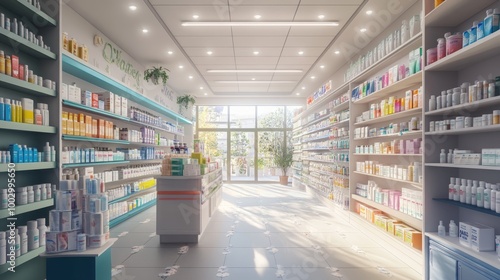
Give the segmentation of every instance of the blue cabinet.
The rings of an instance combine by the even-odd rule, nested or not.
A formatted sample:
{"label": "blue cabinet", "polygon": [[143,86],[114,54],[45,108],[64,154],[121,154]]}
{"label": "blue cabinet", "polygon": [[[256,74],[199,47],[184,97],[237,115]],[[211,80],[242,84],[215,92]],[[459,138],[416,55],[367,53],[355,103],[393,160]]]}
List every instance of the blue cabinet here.
{"label": "blue cabinet", "polygon": [[493,267],[474,258],[457,249],[447,247],[436,241],[431,239],[429,242],[428,255],[429,253],[428,274],[426,279],[431,280],[496,280],[500,279],[500,269],[497,267]]}

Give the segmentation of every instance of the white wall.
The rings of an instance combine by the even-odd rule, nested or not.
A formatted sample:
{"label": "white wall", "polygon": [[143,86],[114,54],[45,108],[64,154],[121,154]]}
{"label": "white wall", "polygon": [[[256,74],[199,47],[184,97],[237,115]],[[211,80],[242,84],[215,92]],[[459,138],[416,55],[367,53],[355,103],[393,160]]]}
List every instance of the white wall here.
{"label": "white wall", "polygon": [[281,97],[269,98],[247,97],[209,97],[205,98],[197,98],[196,105],[276,105],[299,106],[306,106],[306,99],[303,97]]}

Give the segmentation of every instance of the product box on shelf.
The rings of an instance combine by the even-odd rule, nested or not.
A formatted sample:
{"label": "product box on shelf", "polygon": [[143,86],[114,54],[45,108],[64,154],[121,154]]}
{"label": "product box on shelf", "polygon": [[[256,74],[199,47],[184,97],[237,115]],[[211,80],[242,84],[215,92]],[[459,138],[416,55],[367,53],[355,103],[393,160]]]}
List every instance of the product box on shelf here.
{"label": "product box on shelf", "polygon": [[99,108],[99,101],[98,94],[96,93],[92,93],[91,102],[91,106],[94,108]]}
{"label": "product box on shelf", "polygon": [[121,116],[126,117],[128,117],[128,99],[122,97],[121,100]]}
{"label": "product box on shelf", "polygon": [[61,86],[60,93],[63,100],[69,100],[69,92],[68,85],[64,83],[61,83]]}
{"label": "product box on shelf", "polygon": [[121,111],[122,105],[122,97],[117,95],[115,95],[114,98],[114,113],[118,115],[122,115],[122,109]]}
{"label": "product box on shelf", "polygon": [[469,247],[471,246],[471,226],[469,223],[463,222],[459,222],[459,234],[458,232],[459,243],[464,246]]}
{"label": "product box on shelf", "polygon": [[87,238],[87,247],[92,248],[97,248],[103,246],[109,239],[109,232],[107,232],[107,233],[99,235],[88,235]]}
{"label": "product box on shelf", "polygon": [[87,90],[82,90],[81,93],[81,104],[90,107],[92,107],[92,92],[91,92]]}
{"label": "product box on shelf", "polygon": [[378,227],[385,231],[387,231],[388,220],[389,218],[387,216],[378,214],[376,216],[375,214],[374,224]]}
{"label": "product box on shelf", "polygon": [[495,251],[495,229],[478,223],[473,223],[475,224],[471,224],[471,235],[470,240],[471,248],[476,251],[482,252],[483,251]]}
{"label": "product box on shelf", "polygon": [[108,111],[112,113],[115,113],[115,95],[111,92],[108,91],[104,92],[98,93],[99,97],[99,100],[104,102],[104,110]]}
{"label": "product box on shelf", "polygon": [[402,225],[403,223],[399,221],[393,219],[389,219],[387,222],[387,232],[392,235],[395,235],[396,226],[398,225]]}
{"label": "product box on shelf", "polygon": [[54,232],[50,231],[46,232],[46,253],[54,253],[77,250],[77,236],[78,232],[76,231],[60,232]]}
{"label": "product box on shelf", "polygon": [[404,231],[404,242],[408,244],[412,247],[419,250],[422,250],[422,233],[416,230],[410,229]]}

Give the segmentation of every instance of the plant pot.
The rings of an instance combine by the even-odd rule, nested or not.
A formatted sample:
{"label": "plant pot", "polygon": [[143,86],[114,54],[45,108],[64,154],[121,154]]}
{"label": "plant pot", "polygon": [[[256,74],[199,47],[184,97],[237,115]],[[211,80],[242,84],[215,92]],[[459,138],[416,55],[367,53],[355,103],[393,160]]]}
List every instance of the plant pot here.
{"label": "plant pot", "polygon": [[288,176],[279,176],[280,180],[280,184],[283,185],[287,186],[288,184]]}

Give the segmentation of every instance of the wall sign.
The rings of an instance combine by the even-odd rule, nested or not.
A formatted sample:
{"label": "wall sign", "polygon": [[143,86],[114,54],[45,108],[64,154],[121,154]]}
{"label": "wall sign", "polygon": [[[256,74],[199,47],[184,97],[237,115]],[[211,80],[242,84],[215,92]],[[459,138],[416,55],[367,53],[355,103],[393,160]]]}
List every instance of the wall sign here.
{"label": "wall sign", "polygon": [[141,76],[142,78],[141,72],[134,67],[131,63],[124,60],[121,55],[122,51],[107,41],[104,45],[102,54],[104,59],[111,64],[115,64],[120,70],[124,72],[128,75],[134,80],[136,84],[135,86],[138,87],[140,86]]}

